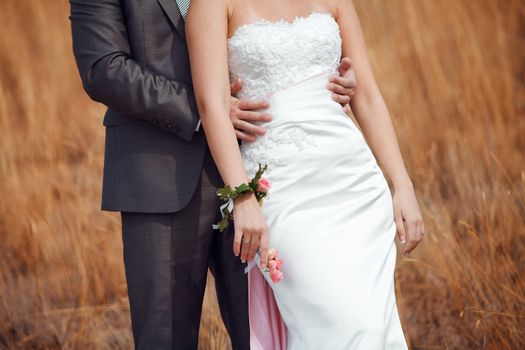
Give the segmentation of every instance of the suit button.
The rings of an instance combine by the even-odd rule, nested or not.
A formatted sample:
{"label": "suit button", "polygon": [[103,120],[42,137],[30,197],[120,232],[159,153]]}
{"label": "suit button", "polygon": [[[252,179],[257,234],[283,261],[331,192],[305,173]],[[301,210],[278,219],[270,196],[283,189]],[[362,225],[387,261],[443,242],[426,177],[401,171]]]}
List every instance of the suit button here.
{"label": "suit button", "polygon": [[167,126],[168,129],[173,129],[173,125],[170,123],[168,123]]}

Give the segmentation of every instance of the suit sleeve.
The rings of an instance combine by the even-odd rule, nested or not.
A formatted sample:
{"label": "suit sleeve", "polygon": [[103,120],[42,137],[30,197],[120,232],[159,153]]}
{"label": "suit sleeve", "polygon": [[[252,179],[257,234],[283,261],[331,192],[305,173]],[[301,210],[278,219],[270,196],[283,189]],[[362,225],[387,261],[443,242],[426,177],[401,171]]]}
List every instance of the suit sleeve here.
{"label": "suit sleeve", "polygon": [[122,8],[119,0],[70,0],[73,49],[84,88],[92,99],[126,115],[150,121],[178,135],[189,142],[192,138],[198,121],[198,115],[192,86],[168,79],[164,76],[153,74],[141,66],[130,57],[130,47]]}

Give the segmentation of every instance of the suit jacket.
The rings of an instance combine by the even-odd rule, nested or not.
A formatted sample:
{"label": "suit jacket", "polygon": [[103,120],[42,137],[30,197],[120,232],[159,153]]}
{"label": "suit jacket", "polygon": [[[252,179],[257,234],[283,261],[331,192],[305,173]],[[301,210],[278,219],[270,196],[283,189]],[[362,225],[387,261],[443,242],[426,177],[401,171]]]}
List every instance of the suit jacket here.
{"label": "suit jacket", "polygon": [[184,22],[175,0],[70,0],[74,52],[84,89],[93,100],[103,103],[108,107],[103,123],[106,127],[106,137],[102,201],[102,210],[163,213],[178,211],[186,206],[195,192],[207,146],[203,131],[195,131],[199,119],[192,87],[188,54],[185,39]]}

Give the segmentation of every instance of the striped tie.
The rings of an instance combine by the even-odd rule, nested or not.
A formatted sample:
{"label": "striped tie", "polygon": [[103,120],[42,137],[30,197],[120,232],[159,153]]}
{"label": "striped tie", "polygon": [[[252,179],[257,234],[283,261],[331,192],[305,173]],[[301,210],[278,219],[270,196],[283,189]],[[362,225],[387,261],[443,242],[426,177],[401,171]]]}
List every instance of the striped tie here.
{"label": "striped tie", "polygon": [[176,0],[177,4],[182,15],[185,20],[189,7],[190,3],[190,0]]}

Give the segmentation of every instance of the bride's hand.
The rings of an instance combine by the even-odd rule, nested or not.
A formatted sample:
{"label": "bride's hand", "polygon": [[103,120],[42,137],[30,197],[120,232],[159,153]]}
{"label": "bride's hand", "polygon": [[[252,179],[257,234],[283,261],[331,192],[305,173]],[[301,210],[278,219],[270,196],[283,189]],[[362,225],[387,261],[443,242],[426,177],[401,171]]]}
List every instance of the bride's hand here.
{"label": "bride's hand", "polygon": [[408,255],[412,251],[413,251],[422,239],[424,232],[424,225],[421,213],[415,194],[412,184],[394,190],[393,198],[394,215],[398,236],[401,243],[405,243],[402,254],[404,256]]}
{"label": "bride's hand", "polygon": [[250,193],[239,197],[235,199],[234,212],[233,210],[235,235],[233,249],[236,256],[241,255],[241,260],[243,263],[254,258],[258,248],[260,249],[261,259],[261,268],[265,269],[268,258],[268,227],[264,216],[254,194]]}

